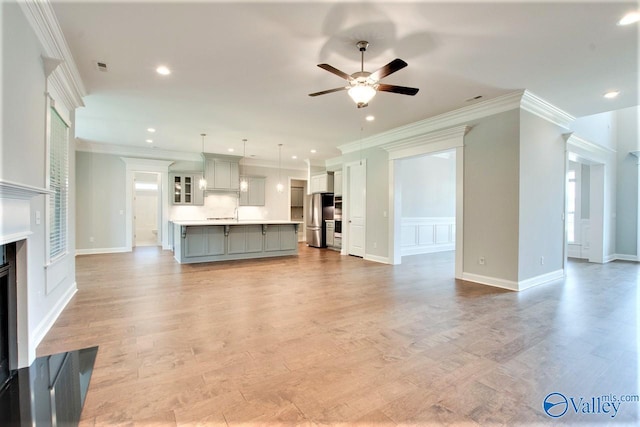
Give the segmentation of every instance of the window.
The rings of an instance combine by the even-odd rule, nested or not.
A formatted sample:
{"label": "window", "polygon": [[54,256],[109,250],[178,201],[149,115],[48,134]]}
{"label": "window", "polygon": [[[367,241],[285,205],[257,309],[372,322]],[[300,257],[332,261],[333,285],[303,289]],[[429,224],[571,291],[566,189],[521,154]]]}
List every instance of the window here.
{"label": "window", "polygon": [[49,208],[49,258],[53,259],[66,253],[67,249],[67,225],[68,203],[68,191],[69,187],[68,178],[68,126],[54,108],[50,108],[49,161],[49,189],[55,193],[50,195]]}

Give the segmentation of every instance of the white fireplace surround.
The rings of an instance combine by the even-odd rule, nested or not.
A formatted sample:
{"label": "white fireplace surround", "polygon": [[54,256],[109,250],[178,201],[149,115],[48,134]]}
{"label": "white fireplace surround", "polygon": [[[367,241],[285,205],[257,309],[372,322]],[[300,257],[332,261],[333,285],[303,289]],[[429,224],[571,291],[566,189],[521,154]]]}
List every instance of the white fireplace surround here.
{"label": "white fireplace surround", "polygon": [[16,242],[16,248],[17,322],[17,347],[18,353],[17,360],[11,360],[11,369],[26,367],[34,360],[37,343],[31,342],[28,318],[28,295],[27,268],[29,260],[27,258],[27,248],[31,234],[31,198],[53,193],[46,189],[8,181],[0,180],[0,245]]}

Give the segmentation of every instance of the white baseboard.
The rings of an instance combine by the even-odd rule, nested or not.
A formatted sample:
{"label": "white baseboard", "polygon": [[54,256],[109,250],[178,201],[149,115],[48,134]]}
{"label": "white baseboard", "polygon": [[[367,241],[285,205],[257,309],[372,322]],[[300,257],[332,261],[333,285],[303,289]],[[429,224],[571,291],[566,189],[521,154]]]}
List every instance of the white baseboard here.
{"label": "white baseboard", "polygon": [[117,253],[130,252],[131,250],[126,247],[117,247],[115,248],[100,248],[80,249],[76,249],[76,255],[83,255],[100,254]]}
{"label": "white baseboard", "polygon": [[603,264],[606,263],[608,263],[616,260],[617,259],[618,259],[616,254],[608,254],[610,255],[605,255],[603,259]]}
{"label": "white baseboard", "polygon": [[47,315],[42,320],[30,336],[31,343],[30,348],[35,349],[45,337],[48,332],[77,291],[77,284],[75,280],[69,288]]}
{"label": "white baseboard", "polygon": [[524,280],[518,282],[518,290],[522,290],[556,280],[564,278],[564,272],[563,268],[558,270],[554,271],[537,276]]}
{"label": "white baseboard", "polygon": [[485,276],[480,275],[471,273],[463,272],[462,276],[462,280],[468,281],[510,290],[514,291],[518,291],[518,282],[506,280],[493,277]]}
{"label": "white baseboard", "polygon": [[463,272],[462,276],[462,280],[468,281],[510,290],[515,291],[521,291],[541,284],[560,279],[564,277],[564,270],[561,269],[520,281],[513,281],[492,277]]}
{"label": "white baseboard", "polygon": [[384,257],[375,255],[365,254],[364,259],[367,260],[385,264],[390,264],[389,259],[388,257]]}
{"label": "white baseboard", "polygon": [[612,262],[613,260],[632,261],[639,262],[640,258],[636,255],[620,254],[614,254],[613,257]]}

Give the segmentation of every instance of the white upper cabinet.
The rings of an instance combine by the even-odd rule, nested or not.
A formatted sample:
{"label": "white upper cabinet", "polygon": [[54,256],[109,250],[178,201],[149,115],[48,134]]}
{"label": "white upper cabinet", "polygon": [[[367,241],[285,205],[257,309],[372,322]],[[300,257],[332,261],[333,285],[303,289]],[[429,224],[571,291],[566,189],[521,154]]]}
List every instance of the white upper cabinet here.
{"label": "white upper cabinet", "polygon": [[340,170],[334,172],[334,191],[333,191],[335,196],[342,196],[343,191],[342,190],[343,185],[342,176],[342,171]]}
{"label": "white upper cabinet", "polygon": [[316,175],[311,177],[311,193],[332,193],[334,190],[334,177],[332,172],[328,172]]}
{"label": "white upper cabinet", "polygon": [[235,192],[239,190],[239,161],[241,158],[237,156],[229,156],[207,153],[203,153],[205,160],[205,178],[207,182],[207,191],[233,191]]}

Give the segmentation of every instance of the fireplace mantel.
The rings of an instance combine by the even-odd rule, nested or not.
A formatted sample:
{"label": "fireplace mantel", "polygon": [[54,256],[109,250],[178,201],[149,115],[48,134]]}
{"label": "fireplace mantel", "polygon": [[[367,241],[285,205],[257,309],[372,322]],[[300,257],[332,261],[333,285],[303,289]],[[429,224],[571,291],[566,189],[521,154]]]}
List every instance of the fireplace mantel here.
{"label": "fireplace mantel", "polygon": [[22,184],[4,180],[0,180],[0,198],[27,200],[33,197],[43,194],[53,194],[53,191],[43,188]]}
{"label": "fireplace mantel", "polygon": [[53,194],[53,192],[47,189],[4,180],[0,180],[0,244],[4,244],[17,241],[25,238],[31,234],[31,199],[37,196],[49,194]]}

